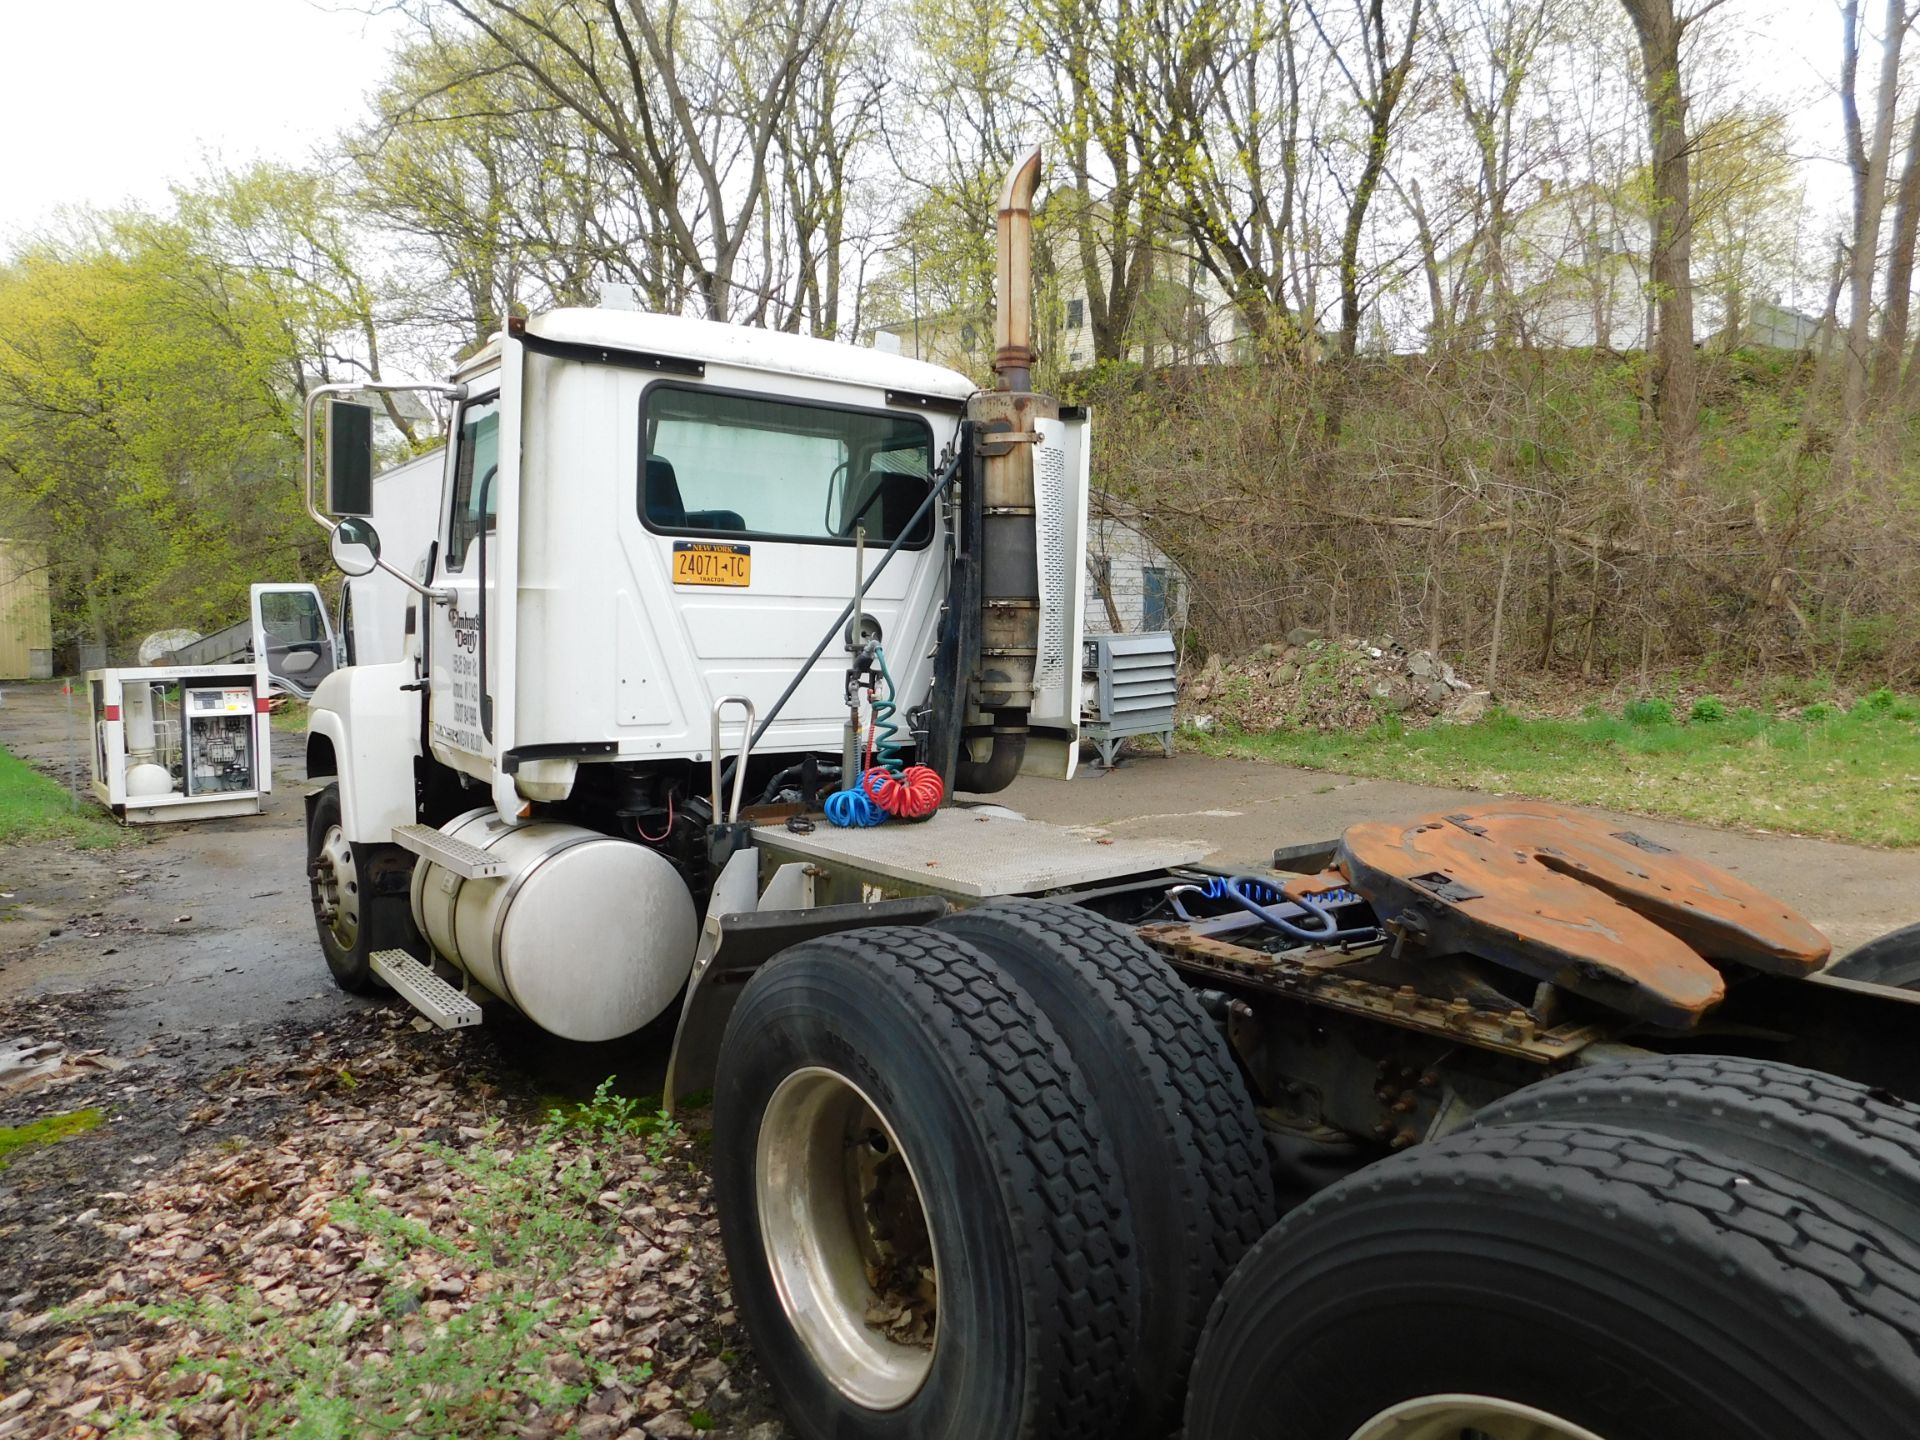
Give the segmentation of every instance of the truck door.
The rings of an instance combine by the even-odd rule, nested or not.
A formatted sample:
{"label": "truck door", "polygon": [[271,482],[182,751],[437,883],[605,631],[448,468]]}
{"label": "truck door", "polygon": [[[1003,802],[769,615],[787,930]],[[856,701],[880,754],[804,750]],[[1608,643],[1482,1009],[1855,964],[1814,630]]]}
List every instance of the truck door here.
{"label": "truck door", "polygon": [[430,737],[437,759],[471,774],[486,776],[490,757],[490,709],[497,668],[495,657],[488,655],[482,632],[488,608],[497,604],[497,587],[489,571],[498,560],[493,531],[498,499],[500,401],[497,391],[470,399],[461,406],[455,431],[445,512],[441,518],[441,558],[434,584],[452,594],[449,603],[422,606],[422,623],[430,626]]}
{"label": "truck door", "polygon": [[312,584],[256,584],[251,587],[251,621],[254,656],[264,664],[273,686],[307,700],[325,677],[340,663],[335,633],[327,617],[320,592]]}

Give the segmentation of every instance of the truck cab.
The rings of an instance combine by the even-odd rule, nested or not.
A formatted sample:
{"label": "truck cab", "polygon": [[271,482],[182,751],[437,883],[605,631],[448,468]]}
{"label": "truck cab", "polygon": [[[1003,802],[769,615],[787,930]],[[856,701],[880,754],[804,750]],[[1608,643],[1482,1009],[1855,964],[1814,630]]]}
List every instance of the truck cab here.
{"label": "truck cab", "polygon": [[[1004,397],[951,370],[859,347],[666,315],[565,308],[517,322],[457,370],[432,543],[409,573],[379,556],[380,534],[364,520],[338,526],[335,549],[345,568],[405,585],[408,641],[398,661],[347,666],[321,684],[310,708],[309,774],[332,781],[312,818],[316,907],[339,921],[328,956],[343,983],[371,983],[374,954],[395,947],[514,999],[500,939],[482,956],[433,924],[418,893],[432,864],[457,879],[459,843],[515,851],[556,875],[583,862],[549,863],[590,836],[632,849],[595,881],[653,902],[624,912],[614,896],[542,882],[604,932],[628,923],[679,935],[758,808],[816,809],[876,763],[927,767],[943,792],[999,790],[1019,773],[1070,777],[1076,763],[1088,421],[1037,396]],[[617,1015],[593,1014],[588,992],[626,964],[609,944],[598,962],[559,954],[521,960],[522,991],[533,969],[575,968],[582,977],[547,1022],[592,1033],[643,1024],[685,976],[694,945],[662,942],[661,985]]]}

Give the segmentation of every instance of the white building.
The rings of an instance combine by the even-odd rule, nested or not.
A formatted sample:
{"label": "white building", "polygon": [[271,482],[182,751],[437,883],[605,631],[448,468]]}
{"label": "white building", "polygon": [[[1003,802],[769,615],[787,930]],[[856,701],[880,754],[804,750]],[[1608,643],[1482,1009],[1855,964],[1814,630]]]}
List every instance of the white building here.
{"label": "white building", "polygon": [[[1514,218],[1502,250],[1510,294],[1511,344],[1544,348],[1646,350],[1655,319],[1647,278],[1651,234],[1647,216],[1638,206],[1591,184],[1557,190],[1543,186],[1542,196]],[[1728,336],[1726,297],[1701,284],[1696,253],[1694,332],[1698,342],[1803,349],[1813,344],[1819,321],[1779,304],[1777,298],[1746,302],[1735,334]],[[1460,313],[1476,284],[1481,291],[1475,315],[1455,315],[1474,344],[1492,340],[1495,304],[1484,249],[1476,245],[1441,261],[1441,285]]]}
{"label": "white building", "polygon": [[1139,512],[1112,497],[1097,493],[1090,497],[1084,612],[1088,634],[1129,633],[1184,629],[1187,622],[1190,586],[1180,566],[1154,544],[1141,526]]}
{"label": "white building", "polygon": [[[1220,282],[1173,237],[1161,240],[1135,306],[1126,360],[1150,367],[1230,362],[1245,359],[1245,321]],[[1035,345],[1059,370],[1074,371],[1094,364],[1096,350],[1087,277],[1072,227],[1057,223],[1037,236]],[[925,360],[983,378],[991,364],[992,326],[990,306],[975,314],[955,311],[910,317],[870,330],[867,341],[881,351]],[[1110,283],[1110,257],[1102,251],[1095,268],[1102,288]]]}

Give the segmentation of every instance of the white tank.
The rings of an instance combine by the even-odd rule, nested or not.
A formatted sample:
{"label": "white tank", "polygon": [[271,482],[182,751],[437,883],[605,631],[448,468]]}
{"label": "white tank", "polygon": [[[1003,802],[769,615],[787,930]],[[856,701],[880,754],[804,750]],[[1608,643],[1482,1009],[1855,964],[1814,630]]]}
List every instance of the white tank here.
{"label": "white tank", "polygon": [[125,791],[128,798],[147,798],[175,793],[174,781],[169,771],[157,763],[146,762],[131,765],[126,772]]}
{"label": "white tank", "polygon": [[504,864],[501,877],[468,881],[423,858],[414,868],[411,896],[415,922],[437,952],[550,1033],[575,1041],[601,1041],[628,1035],[661,1014],[673,1001],[690,973],[699,926],[688,887],[666,859],[640,845],[567,824],[539,823],[510,828],[490,808],[468,813],[442,827],[445,833],[490,852]]}

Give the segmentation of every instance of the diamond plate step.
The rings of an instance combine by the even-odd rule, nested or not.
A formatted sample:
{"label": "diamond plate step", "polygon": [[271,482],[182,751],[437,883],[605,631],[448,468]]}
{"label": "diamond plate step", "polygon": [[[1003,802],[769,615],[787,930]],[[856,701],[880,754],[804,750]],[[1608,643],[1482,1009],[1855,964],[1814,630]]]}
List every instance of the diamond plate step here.
{"label": "diamond plate step", "polygon": [[440,977],[428,966],[403,950],[389,949],[374,952],[370,958],[371,968],[418,1011],[443,1030],[479,1025],[482,1018],[481,1006]]}
{"label": "diamond plate step", "polygon": [[497,878],[502,872],[502,863],[489,852],[458,838],[450,837],[436,828],[417,823],[394,827],[392,834],[394,843],[466,879]]}

